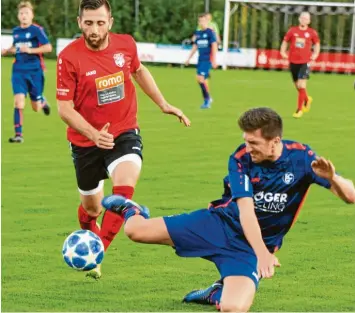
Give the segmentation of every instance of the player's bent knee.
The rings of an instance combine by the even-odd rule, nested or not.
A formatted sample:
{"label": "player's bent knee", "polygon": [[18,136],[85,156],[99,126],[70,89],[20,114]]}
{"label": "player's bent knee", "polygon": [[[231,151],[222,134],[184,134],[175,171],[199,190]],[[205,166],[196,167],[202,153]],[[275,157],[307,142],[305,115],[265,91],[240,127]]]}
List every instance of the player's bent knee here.
{"label": "player's bent knee", "polygon": [[25,105],[25,100],[24,95],[15,95],[14,103],[14,107],[18,109],[24,109]]}
{"label": "player's bent knee", "polygon": [[42,105],[41,101],[33,101],[31,102],[33,111],[38,112],[41,110],[42,106]]}

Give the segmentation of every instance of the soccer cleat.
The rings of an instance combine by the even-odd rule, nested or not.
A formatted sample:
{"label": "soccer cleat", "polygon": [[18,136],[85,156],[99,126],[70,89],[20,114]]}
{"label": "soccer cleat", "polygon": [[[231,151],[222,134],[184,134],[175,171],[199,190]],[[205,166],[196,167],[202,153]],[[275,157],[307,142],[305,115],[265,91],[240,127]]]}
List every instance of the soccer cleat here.
{"label": "soccer cleat", "polygon": [[46,101],[44,105],[42,108],[43,112],[46,116],[50,115],[51,109],[48,103]]}
{"label": "soccer cleat", "polygon": [[86,277],[92,278],[96,280],[99,280],[100,279],[102,275],[101,270],[101,264],[97,265],[97,267],[87,272]]}
{"label": "soccer cleat", "polygon": [[218,290],[223,288],[223,283],[222,285],[221,281],[218,281],[214,283],[209,287],[205,289],[199,290],[195,290],[190,292],[184,297],[183,302],[189,303],[206,304],[214,304],[211,300],[211,296]]}
{"label": "soccer cleat", "polygon": [[15,136],[10,138],[9,137],[9,142],[12,143],[23,143],[24,141],[23,137],[18,135]]}
{"label": "soccer cleat", "polygon": [[[86,277],[92,278],[96,280],[98,280],[100,279],[102,275],[101,270],[101,265],[103,264],[98,264],[97,267],[91,270],[86,273]],[[96,226],[97,226],[100,231],[101,229],[101,227],[99,223],[97,222],[96,221]]]}
{"label": "soccer cleat", "polygon": [[149,218],[150,214],[149,209],[146,207],[142,206],[131,200],[125,198],[125,197],[117,195],[112,195],[105,197],[102,201],[102,205],[105,209],[113,212],[117,214],[122,214],[128,209],[134,209],[139,215],[139,213],[143,216]]}
{"label": "soccer cleat", "polygon": [[309,96],[308,95],[308,99],[307,101],[304,105],[302,111],[306,113],[310,111],[312,102],[313,102],[313,98]]}
{"label": "soccer cleat", "polygon": [[303,112],[304,111],[300,110],[298,111],[294,113],[293,112],[293,117],[296,118],[301,118],[303,114]]}
{"label": "soccer cleat", "polygon": [[213,101],[213,99],[211,98],[207,99],[206,99],[203,104],[202,104],[200,108],[203,109],[207,109],[211,108],[211,104]]}

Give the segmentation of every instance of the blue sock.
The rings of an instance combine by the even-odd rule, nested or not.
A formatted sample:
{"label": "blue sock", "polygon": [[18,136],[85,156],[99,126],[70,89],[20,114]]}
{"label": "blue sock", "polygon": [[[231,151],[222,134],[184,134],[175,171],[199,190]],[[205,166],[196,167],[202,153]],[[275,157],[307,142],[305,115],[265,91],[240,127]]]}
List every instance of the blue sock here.
{"label": "blue sock", "polygon": [[136,215],[140,215],[144,217],[146,219],[150,218],[149,217],[145,212],[143,212],[136,208],[128,208],[123,211],[123,216],[125,221],[126,221],[131,217]]}
{"label": "blue sock", "polygon": [[15,108],[14,111],[14,121],[15,135],[18,136],[22,136],[22,122],[23,110],[21,109]]}
{"label": "blue sock", "polygon": [[220,288],[216,290],[210,295],[209,300],[209,302],[212,304],[220,303],[222,292],[223,288]]}
{"label": "blue sock", "polygon": [[207,90],[206,84],[204,83],[199,83],[199,84],[201,88],[204,100],[208,100],[210,98],[209,93]]}

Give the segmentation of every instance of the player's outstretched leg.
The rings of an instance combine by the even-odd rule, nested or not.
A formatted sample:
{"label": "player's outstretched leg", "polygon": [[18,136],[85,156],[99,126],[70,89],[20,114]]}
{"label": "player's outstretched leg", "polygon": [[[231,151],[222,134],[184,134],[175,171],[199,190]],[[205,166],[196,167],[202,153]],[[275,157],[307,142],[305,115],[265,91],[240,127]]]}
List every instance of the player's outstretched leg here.
{"label": "player's outstretched leg", "polygon": [[133,241],[141,243],[169,245],[172,246],[174,245],[167,228],[164,218],[161,217],[149,219],[150,214],[148,208],[138,204],[135,202],[118,195],[113,195],[103,198],[102,205],[106,210],[122,215],[125,221],[124,231],[127,236]]}
{"label": "player's outstretched leg", "polygon": [[183,298],[183,302],[189,303],[206,304],[215,305],[220,303],[220,301],[222,293],[223,286],[223,282],[222,280],[218,280],[206,289],[194,290],[190,292]]}

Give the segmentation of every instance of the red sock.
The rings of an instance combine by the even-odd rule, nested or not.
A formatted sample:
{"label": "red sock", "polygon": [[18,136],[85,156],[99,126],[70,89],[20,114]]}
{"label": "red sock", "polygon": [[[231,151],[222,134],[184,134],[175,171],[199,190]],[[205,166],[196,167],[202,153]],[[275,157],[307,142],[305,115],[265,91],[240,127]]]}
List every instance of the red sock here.
{"label": "red sock", "polygon": [[82,229],[89,230],[93,232],[99,236],[100,234],[100,230],[96,223],[97,217],[99,216],[94,217],[88,214],[88,213],[80,203],[80,205],[78,209],[78,218],[80,225]]}
{"label": "red sock", "polygon": [[306,89],[302,88],[299,88],[298,91],[298,106],[297,111],[298,111],[302,110],[303,106],[304,105],[307,100],[308,102],[308,98],[307,94]]}
{"label": "red sock", "polygon": [[[107,210],[104,214],[101,225],[101,233],[100,237],[104,245],[106,251],[109,246],[116,235],[119,231],[124,221],[123,217]],[[126,198],[131,199],[134,192],[134,188],[130,186],[113,186],[112,193],[116,195],[120,195]]]}

